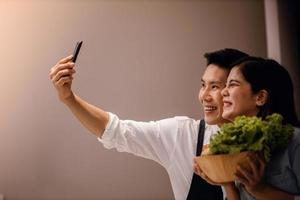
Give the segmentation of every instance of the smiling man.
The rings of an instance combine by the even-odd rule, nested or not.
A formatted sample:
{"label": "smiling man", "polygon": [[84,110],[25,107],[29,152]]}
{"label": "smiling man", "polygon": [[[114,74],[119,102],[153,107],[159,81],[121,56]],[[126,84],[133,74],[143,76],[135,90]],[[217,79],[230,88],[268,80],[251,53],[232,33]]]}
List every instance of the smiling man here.
{"label": "smiling man", "polygon": [[223,198],[222,192],[219,186],[213,186],[208,184],[193,172],[193,158],[201,153],[203,144],[208,144],[210,137],[217,132],[218,126],[224,123],[222,116],[223,105],[221,91],[223,89],[232,63],[248,55],[240,51],[233,49],[224,49],[215,52],[207,53],[204,55],[207,60],[207,67],[202,78],[202,85],[199,94],[199,101],[203,105],[204,115],[204,120],[197,120],[186,117],[177,117],[149,122],[140,122],[129,120],[120,120],[117,115],[103,110],[88,103],[72,92],[72,85],[73,75],[75,72],[71,56],[64,58],[51,68],[50,73],[50,77],[54,86],[57,90],[60,101],[65,104],[85,127],[92,133],[97,136],[99,141],[107,148],[114,148],[121,152],[126,152],[156,161],[166,169],[170,179],[175,198],[179,200],[188,199],[196,199],[215,200]]}
{"label": "smiling man", "polygon": [[[198,135],[198,138],[196,154],[197,156],[201,155],[201,151],[208,145],[211,137],[216,134],[219,128],[226,120],[222,118],[223,108],[223,100],[221,92],[225,85],[233,63],[238,60],[242,58],[247,57],[248,55],[240,51],[233,49],[223,49],[225,50],[214,51],[216,52],[207,53],[203,56],[207,59],[207,66],[205,71],[201,79],[201,87],[199,93],[199,100],[203,107],[204,119],[205,123],[200,124]],[[188,195],[188,199],[199,199],[199,197],[203,197],[203,199],[221,199],[222,191],[218,187],[209,185],[198,175],[194,174],[192,180],[190,190]],[[211,127],[215,127],[213,131],[210,131]],[[201,128],[202,125],[205,128]]]}
{"label": "smiling man", "polygon": [[225,122],[222,117],[223,107],[222,97],[220,91],[221,89],[225,87],[226,79],[227,81],[227,76],[228,74],[227,69],[222,68],[215,64],[209,64],[206,69],[201,81],[202,86],[199,93],[199,100],[201,103],[203,107],[204,117],[206,123],[209,124],[214,124],[221,125]]}

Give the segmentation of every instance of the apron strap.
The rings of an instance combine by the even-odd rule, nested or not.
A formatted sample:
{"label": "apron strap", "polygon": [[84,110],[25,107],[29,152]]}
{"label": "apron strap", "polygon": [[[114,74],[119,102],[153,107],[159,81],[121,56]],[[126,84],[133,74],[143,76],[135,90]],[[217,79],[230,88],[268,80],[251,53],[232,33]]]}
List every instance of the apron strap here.
{"label": "apron strap", "polygon": [[[187,198],[187,200],[221,200],[223,199],[223,195],[222,188],[219,186],[212,185],[208,183],[203,179],[201,177],[194,173],[193,175],[191,184],[189,192]],[[205,131],[205,122],[206,121],[202,120],[200,122],[199,129],[197,145],[196,156],[197,156],[201,155],[203,146],[203,143]]]}

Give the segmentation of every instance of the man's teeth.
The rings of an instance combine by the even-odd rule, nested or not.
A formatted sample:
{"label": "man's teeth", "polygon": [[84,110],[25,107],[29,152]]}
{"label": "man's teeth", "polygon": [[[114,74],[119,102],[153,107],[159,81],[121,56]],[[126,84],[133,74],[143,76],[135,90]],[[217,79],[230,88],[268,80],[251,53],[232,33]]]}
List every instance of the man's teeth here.
{"label": "man's teeth", "polygon": [[217,107],[215,106],[205,106],[205,111],[212,111],[217,109]]}

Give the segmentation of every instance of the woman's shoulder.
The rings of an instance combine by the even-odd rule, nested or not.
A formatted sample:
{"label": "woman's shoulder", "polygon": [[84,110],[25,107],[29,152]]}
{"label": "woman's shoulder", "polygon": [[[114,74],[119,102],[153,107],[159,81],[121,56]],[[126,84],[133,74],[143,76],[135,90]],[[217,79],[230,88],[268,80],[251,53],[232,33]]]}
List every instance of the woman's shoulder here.
{"label": "woman's shoulder", "polygon": [[300,142],[300,128],[298,127],[294,127],[293,141],[294,140],[295,140],[299,142]]}
{"label": "woman's shoulder", "polygon": [[300,150],[300,128],[298,127],[294,127],[294,133],[291,141],[289,145],[289,149],[293,151],[297,149],[298,149],[299,152]]}

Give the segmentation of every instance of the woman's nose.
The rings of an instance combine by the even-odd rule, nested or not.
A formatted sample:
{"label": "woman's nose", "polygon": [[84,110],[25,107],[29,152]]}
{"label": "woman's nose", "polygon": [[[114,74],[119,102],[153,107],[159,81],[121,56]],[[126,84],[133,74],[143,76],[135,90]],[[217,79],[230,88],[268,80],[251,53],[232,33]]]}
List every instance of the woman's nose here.
{"label": "woman's nose", "polygon": [[221,92],[222,96],[228,96],[229,95],[228,92],[228,88],[226,86]]}

